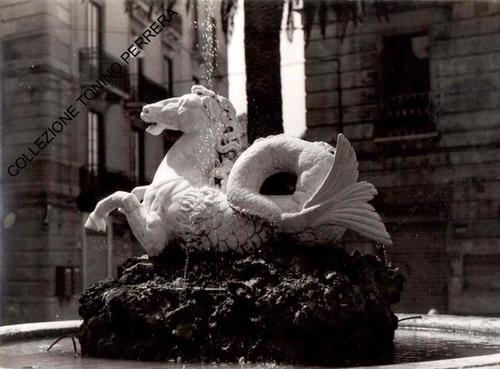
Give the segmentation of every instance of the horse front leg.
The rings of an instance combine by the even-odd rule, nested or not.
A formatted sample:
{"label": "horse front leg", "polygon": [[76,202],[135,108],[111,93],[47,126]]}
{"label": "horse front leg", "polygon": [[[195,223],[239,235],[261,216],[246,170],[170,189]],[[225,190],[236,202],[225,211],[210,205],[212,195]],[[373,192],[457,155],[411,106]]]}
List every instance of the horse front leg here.
{"label": "horse front leg", "polygon": [[[166,219],[163,219],[157,211],[150,211],[140,204],[142,195],[133,192],[124,197],[122,206],[118,210],[126,216],[130,228],[137,239],[148,255],[153,256],[159,255],[166,245],[168,236],[168,228],[165,223]],[[148,187],[144,185],[144,191]]]}
{"label": "horse front leg", "polygon": [[[160,254],[166,246],[168,237],[168,228],[165,223],[165,219],[161,218],[157,212],[152,212],[148,213],[142,206],[133,206],[128,208],[123,206],[120,210],[125,214],[131,230],[141,245],[149,256],[156,256]],[[138,202],[137,198],[132,194],[133,198],[129,203]]]}
{"label": "horse front leg", "polygon": [[[114,210],[120,207],[124,207],[127,199],[131,196],[138,200],[134,196],[127,192],[122,191],[118,191],[98,202],[93,212],[89,216],[85,224],[85,228],[94,230],[100,232],[104,232],[106,229],[106,223],[105,218]],[[139,202],[137,206],[140,206]]]}
{"label": "horse front leg", "polygon": [[98,231],[105,231],[106,227],[105,219],[110,212],[118,208],[126,217],[130,227],[133,233],[149,256],[156,256],[162,251],[166,244],[167,236],[166,230],[161,219],[157,213],[146,214],[146,210],[141,205],[137,196],[128,192],[118,191],[102,200],[97,204],[95,209],[90,215],[85,225],[86,228]]}

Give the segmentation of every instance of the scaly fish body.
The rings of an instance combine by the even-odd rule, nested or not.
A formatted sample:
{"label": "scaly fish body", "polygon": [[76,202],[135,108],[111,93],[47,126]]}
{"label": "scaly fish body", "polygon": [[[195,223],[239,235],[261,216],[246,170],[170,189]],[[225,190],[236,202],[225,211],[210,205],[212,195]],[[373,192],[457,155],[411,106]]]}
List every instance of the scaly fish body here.
{"label": "scaly fish body", "polygon": [[219,189],[207,186],[186,190],[178,200],[172,231],[172,238],[183,247],[196,250],[215,250],[220,252],[231,251],[243,253],[250,253],[261,247],[273,236],[274,230],[267,222],[256,217],[246,216],[232,209],[228,203],[226,195]]}
{"label": "scaly fish body", "polygon": [[[149,255],[159,255],[172,241],[188,249],[250,253],[262,247],[271,239],[285,235],[304,245],[330,245],[338,240],[346,229],[351,229],[375,241],[388,245],[393,244],[380,217],[369,202],[377,193],[374,186],[364,181],[358,181],[358,164],[354,150],[346,138],[342,134],[338,136],[335,153],[323,144],[311,143],[295,138],[278,135],[258,140],[237,159],[229,175],[226,190],[207,185],[200,187],[181,177],[171,178],[160,184],[153,184],[147,189],[142,205],[133,194],[118,192],[101,201],[87,221],[86,226],[93,229],[104,230],[105,226],[104,216],[117,206],[123,209],[133,231]],[[260,193],[261,186],[269,175],[283,171],[297,174],[297,187],[292,195],[264,195]]]}
{"label": "scaly fish body", "polygon": [[[174,206],[170,207],[170,240],[174,240],[187,248],[198,250],[215,250],[219,252],[231,251],[243,253],[250,253],[262,247],[271,239],[285,235],[303,245],[326,245],[334,243],[340,239],[346,228],[352,229],[378,242],[390,244],[390,238],[379,216],[368,202],[376,193],[375,187],[367,182],[358,182],[357,160],[352,145],[340,134],[334,156],[328,147],[284,136],[274,136],[260,140],[237,160],[229,176],[226,193],[221,189],[209,186],[199,187],[189,187],[173,196]],[[265,162],[271,154],[280,156],[284,160],[301,163],[302,169],[297,169],[299,176],[297,182],[311,181],[314,192],[306,197],[306,201],[294,208],[293,195],[275,196],[262,195],[257,190],[267,174],[288,168],[282,162]],[[262,167],[256,169],[256,163]]]}

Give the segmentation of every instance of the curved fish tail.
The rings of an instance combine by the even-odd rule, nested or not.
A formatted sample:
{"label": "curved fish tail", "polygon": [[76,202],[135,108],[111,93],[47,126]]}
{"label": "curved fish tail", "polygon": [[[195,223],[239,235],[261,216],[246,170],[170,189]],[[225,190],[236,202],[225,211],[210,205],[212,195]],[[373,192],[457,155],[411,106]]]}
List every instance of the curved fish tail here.
{"label": "curved fish tail", "polygon": [[336,148],[334,161],[330,170],[320,186],[307,202],[305,202],[301,211],[297,213],[287,213],[283,214],[279,230],[284,233],[293,233],[322,224],[331,224],[355,231],[366,237],[386,245],[392,245],[391,239],[379,215],[372,205],[367,203],[378,193],[373,185],[364,181],[358,183],[358,162],[354,150],[349,142],[343,135],[339,133]]}

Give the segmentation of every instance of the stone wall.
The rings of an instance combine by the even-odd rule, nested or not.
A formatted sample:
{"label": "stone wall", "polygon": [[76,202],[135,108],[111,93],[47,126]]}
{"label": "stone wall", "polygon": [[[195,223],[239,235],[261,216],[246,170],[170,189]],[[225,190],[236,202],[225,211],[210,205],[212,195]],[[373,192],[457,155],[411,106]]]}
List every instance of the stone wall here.
{"label": "stone wall", "polygon": [[[330,21],[323,40],[318,24],[314,25],[306,51],[307,131],[306,138],[313,140],[324,139],[332,141],[338,132],[343,132],[356,148],[360,162],[361,178],[373,182],[381,192],[373,204],[381,211],[396,244],[389,251],[390,259],[409,277],[399,310],[425,312],[434,307],[441,312],[476,314],[500,314],[500,274],[500,155],[500,117],[500,73],[498,67],[500,59],[500,4],[496,2],[464,2],[406,4],[405,8],[389,8],[388,20],[379,20],[370,7],[361,24],[348,26],[344,40],[339,42],[336,22]],[[384,124],[383,66],[382,57],[384,37],[419,32],[429,34],[430,118],[435,127],[434,132],[387,140],[377,134],[377,128]],[[352,248],[371,250],[373,245],[349,233],[345,242]],[[341,76],[342,122],[339,123],[337,66]]]}
{"label": "stone wall", "polygon": [[[78,80],[73,73],[77,65],[73,55],[70,25],[73,13],[69,3],[64,1],[41,1],[25,2],[5,1],[0,3],[0,12],[2,16],[2,101],[3,105],[2,126],[2,218],[9,214],[15,214],[15,222],[3,229],[2,246],[2,323],[45,320],[74,316],[76,298],[58,299],[56,295],[55,268],[59,265],[80,265],[80,251],[75,239],[80,221],[72,207],[75,197],[78,193],[78,168],[73,149],[77,136],[68,126],[15,177],[7,176],[7,167],[18,157],[24,153],[33,142],[67,107],[78,90]],[[81,123],[79,116],[73,124],[77,125]]]}
{"label": "stone wall", "polygon": [[[0,55],[1,119],[0,220],[1,253],[0,258],[0,324],[60,319],[77,317],[75,300],[84,285],[108,277],[106,235],[89,233],[84,241],[82,229],[82,213],[77,210],[76,199],[82,190],[80,169],[87,164],[87,109],[79,105],[79,115],[70,123],[16,176],[9,175],[7,169],[50,126],[83,91],[85,87],[81,82],[79,52],[85,45],[85,15],[89,2],[77,0],[0,0]],[[141,128],[140,122],[134,123],[124,97],[107,90],[89,104],[93,110],[102,113],[105,133],[106,172],[120,173],[122,179],[135,180],[132,166],[133,148],[132,128]],[[145,57],[144,74],[157,84],[163,83],[163,57],[166,53],[173,61],[173,94],[187,93],[192,83],[193,72],[191,62],[197,63],[196,50],[186,49],[179,41],[187,38],[170,28],[151,43]],[[131,17],[125,11],[126,1],[113,1],[95,0],[103,9],[103,50],[115,59],[133,42]],[[122,216],[113,216],[114,230],[113,261],[112,272],[125,257],[141,253]],[[151,180],[164,154],[165,145],[161,138],[150,136],[145,141],[145,178]],[[57,267],[70,267],[74,276],[74,286],[67,297],[57,297]],[[185,17],[185,5],[179,2],[175,8]],[[134,23],[141,31],[146,28],[135,15]],[[147,6],[142,3],[138,10],[147,15]],[[227,81],[218,81],[218,86],[227,90]],[[189,23],[184,18],[184,32],[189,33]],[[221,57],[225,58],[224,45],[220,45]],[[221,62],[221,74],[225,74],[225,64]]]}

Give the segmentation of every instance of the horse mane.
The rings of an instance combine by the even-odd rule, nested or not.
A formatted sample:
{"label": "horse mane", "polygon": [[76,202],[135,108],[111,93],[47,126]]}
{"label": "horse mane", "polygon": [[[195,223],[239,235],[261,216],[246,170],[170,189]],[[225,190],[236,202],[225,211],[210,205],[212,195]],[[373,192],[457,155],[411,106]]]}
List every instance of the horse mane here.
{"label": "horse mane", "polygon": [[236,116],[236,112],[231,102],[226,98],[200,85],[194,85],[191,90],[192,94],[199,95],[211,121],[212,126],[220,125],[221,136],[216,148],[218,154],[214,169],[212,173],[212,183],[217,186],[225,190],[227,179],[232,167],[242,150],[241,137],[241,130],[239,122]]}

